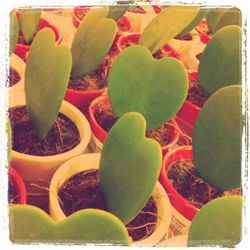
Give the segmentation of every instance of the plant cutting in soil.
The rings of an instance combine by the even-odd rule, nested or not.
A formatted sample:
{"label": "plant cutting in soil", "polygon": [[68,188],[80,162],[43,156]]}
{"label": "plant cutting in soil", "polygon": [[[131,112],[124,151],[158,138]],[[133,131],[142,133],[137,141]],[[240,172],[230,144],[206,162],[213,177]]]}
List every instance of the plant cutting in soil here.
{"label": "plant cutting in soil", "polygon": [[15,151],[26,154],[40,156],[47,156],[54,155],[66,152],[72,149],[80,143],[79,137],[80,138],[79,132],[73,122],[63,114],[59,113],[53,125],[47,134],[45,138],[41,139],[38,135],[34,124],[30,118],[25,107],[26,106],[22,106],[9,109],[9,116],[11,123],[13,133],[13,144],[12,146]]}
{"label": "plant cutting in soil", "polygon": [[14,68],[10,67],[9,70],[9,87],[10,87],[16,84],[20,81],[21,78],[18,72]]}
{"label": "plant cutting in soil", "polygon": [[[62,209],[65,215],[68,216],[79,210],[89,208],[93,208],[108,211],[104,196],[100,188],[99,182],[98,171],[96,170],[88,170],[90,171],[81,172],[73,176],[63,183],[58,193],[58,198]],[[155,228],[157,216],[157,211],[156,207],[152,198],[150,198],[146,205],[141,211],[131,222],[126,225],[129,235],[132,237],[133,241],[141,240],[150,236],[153,232]]]}
{"label": "plant cutting in soil", "polygon": [[176,190],[179,193],[195,207],[200,208],[207,203],[212,200],[219,197],[227,195],[241,195],[242,193],[240,188],[233,190],[223,192],[218,189],[203,179],[196,170],[194,165],[193,160],[183,159],[176,162],[172,163],[167,170],[167,175],[173,186]]}

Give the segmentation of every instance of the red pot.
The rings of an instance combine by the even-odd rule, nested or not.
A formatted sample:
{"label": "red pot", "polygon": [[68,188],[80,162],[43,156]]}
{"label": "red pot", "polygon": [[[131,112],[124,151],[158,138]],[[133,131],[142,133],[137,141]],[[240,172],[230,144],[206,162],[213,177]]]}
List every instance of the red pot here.
{"label": "red pot", "polygon": [[[192,136],[192,131],[193,127],[201,109],[201,108],[195,105],[189,101],[187,100],[186,99],[184,103],[176,115],[176,121],[181,130],[187,134],[187,135]],[[189,71],[188,74],[189,80],[198,81],[198,72],[196,71]]]}
{"label": "red pot", "polygon": [[[107,134],[107,132],[100,126],[96,120],[94,115],[95,107],[96,104],[101,101],[107,104],[109,104],[109,99],[107,95],[103,95],[93,100],[89,107],[89,121],[91,128],[92,132],[97,139],[102,143],[105,141]],[[178,142],[179,138],[179,133],[177,129],[176,128],[177,125],[174,119],[172,119],[167,123],[169,131],[169,136],[170,142],[166,145],[162,147],[162,151],[164,155],[173,145],[174,145]]]}
{"label": "red pot", "polygon": [[[55,35],[55,39],[57,44],[60,44],[62,41],[62,35],[60,31],[53,25],[49,23],[46,19],[40,18],[39,25],[38,24],[39,29],[46,28],[46,27],[50,28],[54,31]],[[21,59],[26,60],[27,53],[29,50],[31,46],[32,45],[16,44],[16,46],[14,52],[17,56],[18,55]],[[18,17],[18,12],[17,15]]]}
{"label": "red pot", "polygon": [[26,204],[27,202],[27,193],[25,185],[21,177],[17,171],[14,168],[10,167],[9,166],[8,173],[9,175],[12,179],[14,183],[14,186],[16,190],[16,194],[17,193],[19,194],[19,198],[18,203],[21,204]]}
{"label": "red pot", "polygon": [[181,159],[193,159],[192,148],[191,146],[185,146],[174,149],[166,154],[163,160],[163,165],[161,169],[160,176],[160,181],[163,186],[165,189],[169,197],[171,203],[174,208],[181,214],[186,218],[191,221],[199,210],[199,209],[193,206],[190,202],[185,199],[175,190],[168,177],[166,171],[168,168],[172,163]]}

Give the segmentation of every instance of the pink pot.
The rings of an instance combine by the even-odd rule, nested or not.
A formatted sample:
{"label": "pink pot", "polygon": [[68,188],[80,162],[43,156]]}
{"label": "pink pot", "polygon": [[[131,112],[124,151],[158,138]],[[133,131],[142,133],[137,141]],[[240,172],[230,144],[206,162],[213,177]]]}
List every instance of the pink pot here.
{"label": "pink pot", "polygon": [[164,158],[162,168],[160,174],[160,181],[169,197],[171,203],[174,208],[181,214],[186,218],[191,221],[199,210],[199,209],[192,205],[189,201],[185,199],[175,190],[168,177],[166,171],[170,165],[176,161],[183,159],[193,159],[192,148],[191,146],[184,146],[175,149],[167,153]]}
{"label": "pink pot", "polygon": [[[109,99],[107,95],[103,95],[93,100],[89,107],[89,121],[91,128],[92,132],[97,139],[102,143],[104,142],[108,133],[99,125],[95,118],[94,112],[95,110],[95,105],[101,101],[108,105],[109,105]],[[162,153],[164,154],[168,152],[170,148],[176,144],[178,142],[179,138],[179,133],[177,129],[176,130],[177,125],[175,121],[175,119],[171,119],[167,124],[169,133],[169,141],[170,141],[167,145],[163,146],[162,147]]]}
{"label": "pink pot", "polygon": [[14,168],[10,167],[9,166],[8,173],[11,178],[12,178],[14,186],[15,192],[17,193],[18,197],[18,203],[21,204],[26,204],[27,202],[27,193],[25,185],[21,177],[17,171]]}
{"label": "pink pot", "polygon": [[[38,24],[38,29],[46,28],[46,27],[50,28],[54,31],[55,35],[55,39],[57,44],[60,44],[62,41],[62,35],[58,28],[51,24],[46,20],[42,18],[40,18],[39,25]],[[25,61],[27,57],[27,54],[31,46],[32,45],[16,44],[16,46],[14,52],[17,55],[22,59]],[[18,17],[18,12],[17,15]]]}

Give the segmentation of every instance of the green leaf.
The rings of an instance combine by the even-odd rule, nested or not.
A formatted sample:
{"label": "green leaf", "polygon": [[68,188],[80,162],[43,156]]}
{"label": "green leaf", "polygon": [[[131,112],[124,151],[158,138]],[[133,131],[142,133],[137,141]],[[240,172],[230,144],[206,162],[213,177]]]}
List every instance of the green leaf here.
{"label": "green leaf", "polygon": [[190,24],[197,15],[199,11],[199,7],[177,6],[170,6],[160,12],[149,24],[145,29],[142,34],[139,43],[140,44],[148,48],[153,54],[159,49],[182,31],[186,26]]}
{"label": "green leaf", "polygon": [[116,4],[118,5],[110,5],[109,8],[108,16],[107,17],[112,19],[117,20],[128,10],[130,9],[128,8],[131,8],[130,4],[131,4],[135,1],[133,0],[122,0],[124,1],[120,0],[122,1],[117,1]]}
{"label": "green leaf", "polygon": [[188,33],[194,29],[201,21],[206,15],[207,13],[207,9],[201,8],[196,16],[191,23],[180,32],[180,35],[183,35]]}
{"label": "green leaf", "polygon": [[155,187],[160,171],[162,154],[160,146],[156,141],[145,137],[146,124],[145,120],[141,114],[133,112],[126,114],[117,121],[110,131],[104,143],[100,163],[100,170],[99,174],[101,187],[104,193],[108,208],[108,210],[122,220],[124,224],[126,224],[135,218],[148,201]]}
{"label": "green leaf", "polygon": [[30,42],[33,38],[37,30],[41,14],[41,10],[39,9],[21,9],[19,10],[20,16],[20,21],[19,19],[20,24],[20,28],[26,42]]}
{"label": "green leaf", "polygon": [[28,56],[25,74],[25,88],[26,104],[27,110],[37,129],[39,136],[42,138],[46,137],[47,133],[55,121],[62,103],[70,76],[70,72],[72,64],[70,49],[63,45],[57,46],[55,43],[54,33],[50,28],[45,28],[38,32],[34,40]]}
{"label": "green leaf", "polygon": [[200,112],[194,127],[193,134],[193,150],[195,165],[197,170],[201,176],[222,191],[229,190],[235,188],[240,187],[241,183],[241,129],[242,131],[241,124],[242,120],[241,113],[241,88],[238,84],[220,89],[209,98]]}
{"label": "green leaf", "polygon": [[236,25],[241,26],[242,21],[241,17],[241,13],[239,9],[237,8],[232,8],[224,10],[222,14],[218,17],[214,25],[213,29],[213,33],[217,32],[219,30],[224,27],[228,26],[229,25]]}
{"label": "green leaf", "polygon": [[15,11],[15,9],[10,12],[10,43],[9,54],[10,56],[13,52],[15,48],[16,44],[18,40],[19,31],[19,27],[17,17]]}
{"label": "green leaf", "polygon": [[237,84],[241,84],[241,41],[242,37],[241,33],[241,28],[238,26],[232,25],[234,26],[228,26],[221,29],[213,35],[213,36],[206,47],[201,57],[198,69],[199,73],[199,82],[203,89],[210,95],[214,93],[217,90],[225,86]]}
{"label": "green leaf", "polygon": [[225,10],[225,8],[210,8],[206,16],[208,27],[209,31],[212,32],[213,32],[214,26],[219,17],[220,17]]}
{"label": "green leaf", "polygon": [[241,238],[242,211],[243,202],[242,197],[238,196],[228,196],[224,197],[218,198],[208,203],[204,206],[200,210],[193,220],[190,227],[188,235],[188,246],[194,247],[201,246],[211,246],[234,247],[240,242]]}
{"label": "green leaf", "polygon": [[188,84],[187,74],[182,64],[177,60],[173,58],[167,57],[160,60],[155,60],[150,53],[150,51],[144,47],[139,45],[135,45],[129,47],[122,51],[114,62],[109,72],[108,85],[108,92],[112,108],[115,113],[119,117],[128,112],[139,112],[144,116],[147,122],[147,129],[152,129],[157,128],[173,117],[177,112],[183,103],[187,94]]}
{"label": "green leaf", "polygon": [[108,11],[108,6],[94,8],[87,12],[85,17],[78,28],[74,37],[71,48],[73,60],[72,72],[71,73],[73,78],[78,79],[85,75],[93,72],[105,57],[112,45],[116,32],[117,28],[116,23],[114,20],[106,18]]}
{"label": "green leaf", "polygon": [[51,219],[49,215],[42,210],[36,207],[28,205],[14,205],[9,208],[10,212],[9,214],[11,223],[10,224],[10,237],[13,242],[18,243],[36,243],[40,242],[49,243],[65,243],[84,244],[88,243],[97,244],[102,244],[129,245],[130,241],[127,230],[121,221],[113,215],[105,211],[94,209],[83,209],[69,216],[63,221],[58,222]]}

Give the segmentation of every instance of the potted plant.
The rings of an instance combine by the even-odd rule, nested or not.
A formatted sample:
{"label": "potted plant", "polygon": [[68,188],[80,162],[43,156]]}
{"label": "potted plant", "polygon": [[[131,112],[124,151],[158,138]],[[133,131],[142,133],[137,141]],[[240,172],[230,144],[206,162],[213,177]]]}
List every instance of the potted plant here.
{"label": "potted plant", "polygon": [[[241,81],[240,77],[241,67],[241,31],[240,27],[231,25],[223,28],[216,32],[204,50],[200,59],[198,70],[198,75],[196,72],[189,74],[191,78],[189,83],[198,81],[195,97],[201,96],[200,106],[197,100],[195,101],[190,92],[193,86],[190,84],[189,89],[188,99],[181,108],[177,114],[176,120],[181,130],[182,130],[190,136],[192,135],[192,128],[203,104],[209,96],[222,87],[242,82]],[[213,76],[213,81],[211,81],[211,76]],[[221,58],[223,58],[223,62],[222,64]]]}
{"label": "potted plant", "polygon": [[[163,165],[160,176],[160,180],[169,195],[170,200],[175,209],[175,214],[178,220],[184,224],[184,228],[179,228],[180,232],[186,234],[191,221],[202,206],[208,202],[218,197],[227,195],[240,194],[241,178],[240,164],[241,134],[241,121],[240,96],[241,88],[238,84],[220,89],[210,97],[201,110],[195,124],[192,137],[193,141],[193,149],[191,146],[178,148],[168,153],[163,160]],[[231,138],[234,138],[232,143]]]}
{"label": "potted plant", "polygon": [[[37,33],[28,57],[25,73],[25,93],[16,93],[10,96],[10,103],[9,114],[12,130],[12,140],[11,165],[17,170],[28,185],[31,182],[38,184],[42,181],[49,181],[58,166],[68,159],[80,154],[84,152],[90,140],[90,128],[87,120],[81,112],[72,105],[63,100],[70,73],[72,60],[70,50],[64,45],[57,46],[54,41],[54,33],[50,28],[45,28]],[[55,60],[58,61],[55,65]]]}
{"label": "potted plant", "polygon": [[[118,118],[112,110],[110,104],[109,99],[107,95],[102,95],[92,101],[89,107],[89,122],[91,127],[92,133],[91,147],[95,152],[99,152],[102,150],[103,144],[106,138],[109,131],[118,119]],[[176,130],[177,125],[174,118],[162,125],[158,128],[153,130],[149,130],[146,132],[146,136],[155,140],[158,141],[161,146],[163,155],[164,154],[179,141],[179,133],[177,129]]]}
{"label": "potted plant", "polygon": [[[71,78],[68,84],[68,88],[65,96],[65,100],[71,103],[87,115],[88,107],[91,101],[106,91],[107,77],[110,66],[116,55],[117,54],[113,52],[111,47],[116,35],[116,23],[113,19],[107,18],[108,12],[109,10],[107,6],[95,8],[88,11],[84,19],[81,23],[77,30],[73,40],[71,49],[73,61],[71,72]],[[102,33],[102,36],[98,35]]]}
{"label": "potted plant", "polygon": [[37,9],[21,9],[17,11],[16,10],[16,14],[18,21],[20,29],[19,31],[18,40],[16,46],[14,50],[14,53],[24,60],[26,60],[27,54],[30,48],[35,35],[40,30],[46,27],[51,28],[53,31],[55,35],[55,40],[58,45],[62,42],[62,35],[58,29],[53,25],[43,18],[39,17],[41,16],[41,10]]}
{"label": "potted plant", "polygon": [[[158,177],[159,165],[161,161],[161,151],[158,143],[151,139],[145,138],[145,132],[146,124],[143,116],[137,113],[128,113],[119,119],[109,133],[101,154],[88,154],[77,157],[68,161],[60,167],[51,180],[50,189],[50,213],[52,217],[57,220],[63,220],[69,215],[81,209],[92,208],[106,210],[112,213],[122,220],[126,227],[136,246],[147,246],[156,245],[166,233],[171,217],[167,195],[157,181]],[[126,151],[128,156],[120,158]],[[142,169],[147,169],[142,175]],[[140,147],[136,147],[139,142]],[[133,182],[130,178],[134,178]]]}

